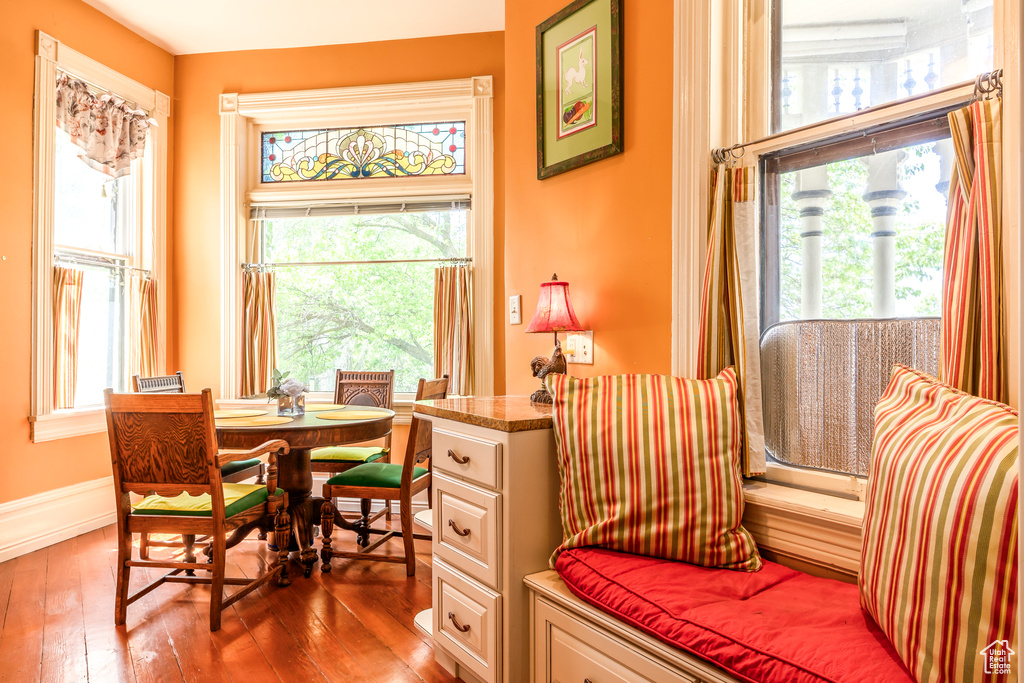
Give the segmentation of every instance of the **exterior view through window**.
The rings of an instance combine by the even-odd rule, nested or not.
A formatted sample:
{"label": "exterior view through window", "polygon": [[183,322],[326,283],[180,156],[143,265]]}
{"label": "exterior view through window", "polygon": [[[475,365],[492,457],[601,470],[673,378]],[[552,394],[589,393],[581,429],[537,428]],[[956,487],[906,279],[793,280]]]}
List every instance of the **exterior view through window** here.
{"label": "exterior view through window", "polygon": [[[869,0],[858,3],[823,3],[806,0],[775,0],[772,99],[773,130],[780,132],[811,125],[822,128],[815,141],[762,155],[761,359],[766,448],[774,463],[865,477],[869,468],[874,408],[896,362],[933,374],[938,372],[940,309],[947,192],[955,158],[947,122],[948,102],[922,114],[919,102],[913,113],[899,100],[920,97],[993,68],[993,3],[952,0]],[[889,103],[888,123],[859,130],[827,128],[830,118]]]}
{"label": "exterior view through window", "polygon": [[433,328],[434,271],[437,259],[465,258],[467,251],[467,210],[457,209],[446,211],[399,211],[388,213],[278,218],[260,220],[263,262],[276,264],[277,282],[276,314],[278,351],[277,365],[308,384],[313,391],[333,391],[335,369],[395,369],[395,392],[415,392],[417,379],[434,375]]}

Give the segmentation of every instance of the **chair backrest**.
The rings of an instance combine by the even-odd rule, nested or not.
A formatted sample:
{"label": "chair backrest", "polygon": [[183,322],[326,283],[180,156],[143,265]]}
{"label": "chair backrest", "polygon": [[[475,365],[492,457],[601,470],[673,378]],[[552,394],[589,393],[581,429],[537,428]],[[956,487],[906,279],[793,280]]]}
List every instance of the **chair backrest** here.
{"label": "chair backrest", "polygon": [[143,378],[138,375],[132,375],[132,391],[139,393],[185,393],[182,371],[179,371],[172,375]]}
{"label": "chair backrest", "polygon": [[[432,451],[432,422],[419,418],[414,414],[412,420],[417,423],[417,430],[410,430],[409,444],[415,444],[414,457],[416,462],[420,462],[431,457]],[[449,381],[448,375],[444,375],[440,378],[429,380],[421,378],[418,385],[415,400],[433,400],[446,398]],[[409,452],[407,447],[407,457]]]}
{"label": "chair backrest", "polygon": [[143,494],[154,492],[164,495],[173,495],[185,491],[191,494],[210,493],[223,504],[220,486],[220,469],[216,465],[218,449],[214,424],[212,393],[208,388],[200,394],[161,394],[115,393],[108,388],[104,393],[108,432],[115,485],[120,493],[133,492]]}
{"label": "chair backrest", "polygon": [[334,399],[334,403],[349,405],[359,405],[391,409],[393,392],[394,376],[394,370],[383,372],[361,372],[336,370],[336,389]]}

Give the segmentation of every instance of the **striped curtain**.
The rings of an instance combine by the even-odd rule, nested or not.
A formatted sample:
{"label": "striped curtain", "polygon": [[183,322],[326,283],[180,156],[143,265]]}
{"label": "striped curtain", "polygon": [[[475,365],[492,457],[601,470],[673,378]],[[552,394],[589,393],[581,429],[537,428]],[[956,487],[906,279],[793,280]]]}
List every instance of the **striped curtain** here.
{"label": "striped curtain", "polygon": [[157,351],[157,305],[155,281],[147,275],[138,271],[132,271],[129,277],[128,306],[130,340],[129,341],[129,375],[137,374],[143,377],[151,377],[158,374],[156,365]]}
{"label": "striped curtain", "polygon": [[940,350],[942,377],[947,383],[975,396],[1006,402],[1008,373],[1003,308],[1001,201],[1001,99],[977,101],[948,115],[956,156],[949,189],[944,269]]}
{"label": "striped curtain", "polygon": [[698,369],[700,378],[711,378],[730,365],[735,365],[740,382],[739,400],[744,423],[742,469],[745,476],[765,473],[765,456],[759,352],[756,213],[754,185],[757,170],[753,167],[730,168],[721,163],[712,172],[707,258],[702,289]]}
{"label": "striped curtain", "polygon": [[246,271],[243,274],[243,300],[241,382],[240,392],[242,396],[252,396],[266,391],[272,372],[276,365],[275,274],[270,272]]}
{"label": "striped curtain", "polygon": [[70,409],[74,407],[77,378],[78,339],[84,272],[80,270],[54,266],[54,351],[54,377],[53,408],[58,409]]}
{"label": "striped curtain", "polygon": [[472,287],[470,266],[464,264],[435,268],[434,310],[434,340],[435,376],[439,377],[445,374],[449,375],[449,393],[461,395],[471,395],[473,391],[472,296]]}

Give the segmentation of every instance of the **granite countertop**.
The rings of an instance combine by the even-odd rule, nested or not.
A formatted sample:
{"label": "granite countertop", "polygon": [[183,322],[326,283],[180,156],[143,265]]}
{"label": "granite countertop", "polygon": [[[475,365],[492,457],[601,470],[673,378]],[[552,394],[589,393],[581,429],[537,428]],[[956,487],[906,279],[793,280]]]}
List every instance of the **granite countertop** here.
{"label": "granite countertop", "polygon": [[528,396],[496,396],[494,397],[469,397],[419,401],[414,404],[414,413],[438,417],[506,432],[513,432],[552,428],[551,404],[531,404]]}

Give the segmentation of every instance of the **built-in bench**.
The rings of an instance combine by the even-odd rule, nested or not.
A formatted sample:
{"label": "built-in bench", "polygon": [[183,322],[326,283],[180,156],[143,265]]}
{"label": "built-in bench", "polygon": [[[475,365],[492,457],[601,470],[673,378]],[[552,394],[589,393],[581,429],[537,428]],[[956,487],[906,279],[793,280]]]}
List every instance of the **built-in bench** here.
{"label": "built-in bench", "polygon": [[767,561],[761,571],[750,573],[700,567],[673,561],[632,555],[596,548],[571,549],[559,555],[556,572],[544,572],[525,579],[532,593],[533,635],[533,681],[575,680],[673,682],[677,681],[866,682],[902,683],[912,681],[890,642],[861,608],[856,585],[815,577]]}

